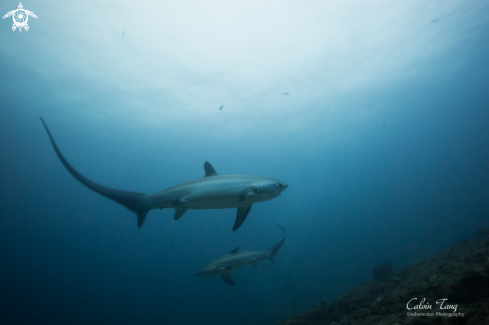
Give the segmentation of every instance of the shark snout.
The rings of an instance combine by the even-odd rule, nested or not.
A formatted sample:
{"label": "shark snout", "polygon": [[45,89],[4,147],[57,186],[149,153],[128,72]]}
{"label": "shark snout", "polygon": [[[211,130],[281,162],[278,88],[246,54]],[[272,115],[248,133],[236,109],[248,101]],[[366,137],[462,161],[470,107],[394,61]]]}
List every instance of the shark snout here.
{"label": "shark snout", "polygon": [[279,184],[279,191],[281,192],[285,190],[288,186],[288,184],[281,182]]}

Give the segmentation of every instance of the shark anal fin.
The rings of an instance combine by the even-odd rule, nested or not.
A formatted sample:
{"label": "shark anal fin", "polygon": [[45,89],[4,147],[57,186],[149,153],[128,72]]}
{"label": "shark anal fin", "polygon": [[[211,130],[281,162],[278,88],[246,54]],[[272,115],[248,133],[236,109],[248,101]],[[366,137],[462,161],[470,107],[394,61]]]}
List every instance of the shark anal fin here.
{"label": "shark anal fin", "polygon": [[185,208],[182,208],[179,207],[175,208],[174,220],[178,220],[179,218],[183,216],[183,214],[189,209]]}
{"label": "shark anal fin", "polygon": [[203,177],[207,177],[214,176],[218,175],[211,164],[210,163],[206,161],[204,164],[205,176]]}
{"label": "shark anal fin", "polygon": [[234,231],[238,229],[242,224],[246,218],[252,206],[253,205],[248,205],[250,206],[238,208],[237,214],[236,218],[235,223],[232,230]]}
{"label": "shark anal fin", "polygon": [[137,216],[138,228],[141,228],[145,220],[146,216],[148,212],[148,210],[144,210],[144,211],[137,212]]}
{"label": "shark anal fin", "polygon": [[235,248],[234,250],[230,251],[230,254],[234,254],[239,252],[237,251],[241,248],[239,247]]}
{"label": "shark anal fin", "polygon": [[221,273],[220,275],[223,280],[227,283],[231,285],[235,285],[235,283],[233,279],[231,278],[230,273],[231,272],[224,272],[226,273]]}

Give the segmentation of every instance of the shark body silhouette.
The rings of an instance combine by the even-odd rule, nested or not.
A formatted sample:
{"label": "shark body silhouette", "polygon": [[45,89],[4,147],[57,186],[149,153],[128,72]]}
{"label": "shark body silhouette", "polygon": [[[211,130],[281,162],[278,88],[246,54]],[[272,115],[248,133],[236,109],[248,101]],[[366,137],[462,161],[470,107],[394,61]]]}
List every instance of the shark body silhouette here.
{"label": "shark body silhouette", "polygon": [[73,168],[64,157],[57,146],[45,122],[41,117],[41,121],[45,128],[58,158],[71,175],[81,183],[97,193],[118,203],[137,214],[137,222],[139,229],[143,225],[148,211],[154,209],[175,208],[174,220],[179,219],[189,209],[220,209],[237,208],[237,213],[233,231],[237,230],[245,220],[251,208],[253,203],[269,200],[278,196],[289,186],[281,181],[270,178],[248,175],[218,175],[210,163],[204,162],[205,177],[200,178],[185,182],[151,195],[109,188],[94,182],[85,177]]}
{"label": "shark body silhouette", "polygon": [[231,285],[235,285],[234,280],[230,277],[230,272],[234,270],[250,264],[256,267],[259,260],[269,259],[274,264],[274,258],[279,249],[281,248],[285,240],[286,236],[285,230],[281,226],[276,223],[276,224],[284,233],[284,237],[282,240],[265,251],[248,251],[238,252],[239,247],[233,250],[228,254],[217,259],[203,267],[195,276],[206,278],[219,275],[227,283]]}

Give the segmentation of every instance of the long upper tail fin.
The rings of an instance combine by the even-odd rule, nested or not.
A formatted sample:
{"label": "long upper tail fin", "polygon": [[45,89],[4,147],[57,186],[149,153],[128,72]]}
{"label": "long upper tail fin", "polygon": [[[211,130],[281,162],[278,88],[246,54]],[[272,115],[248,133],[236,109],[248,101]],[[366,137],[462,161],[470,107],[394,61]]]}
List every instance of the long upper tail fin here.
{"label": "long upper tail fin", "polygon": [[146,194],[134,192],[125,191],[109,188],[96,183],[83,176],[70,165],[61,153],[56,144],[44,120],[40,117],[50,139],[52,145],[59,159],[71,175],[84,185],[94,191],[122,205],[131,211],[137,214],[138,218],[138,227],[141,227],[145,219],[147,212],[150,210],[148,206]]}
{"label": "long upper tail fin", "polygon": [[281,248],[286,238],[286,233],[284,229],[279,224],[275,223],[284,233],[284,238],[279,242],[271,247],[267,250],[268,254],[268,257],[273,264],[274,264],[274,258],[279,249]]}

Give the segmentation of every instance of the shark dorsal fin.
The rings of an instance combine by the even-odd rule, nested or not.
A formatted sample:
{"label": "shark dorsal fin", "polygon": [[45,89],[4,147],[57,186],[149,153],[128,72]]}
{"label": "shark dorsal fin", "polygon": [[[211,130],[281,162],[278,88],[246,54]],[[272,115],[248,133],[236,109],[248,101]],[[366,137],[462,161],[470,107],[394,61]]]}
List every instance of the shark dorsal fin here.
{"label": "shark dorsal fin", "polygon": [[239,252],[238,251],[240,248],[241,247],[237,247],[237,248],[231,251],[230,254],[234,254]]}
{"label": "shark dorsal fin", "polygon": [[206,161],[204,164],[205,176],[203,177],[207,177],[214,176],[218,175],[210,163]]}

